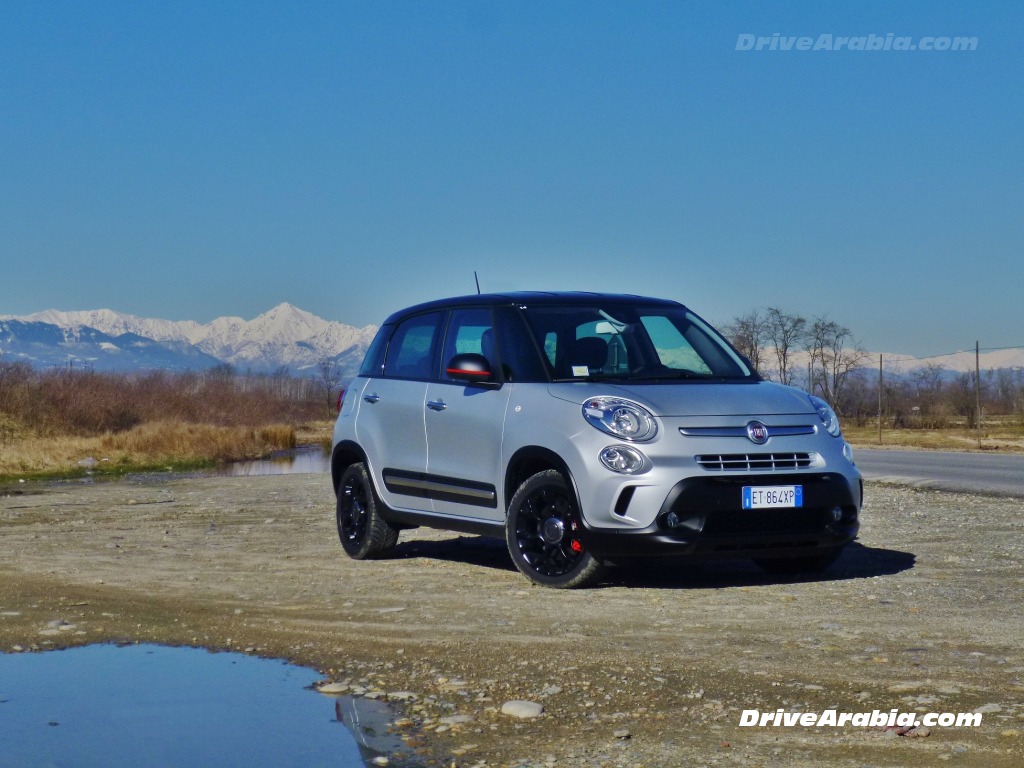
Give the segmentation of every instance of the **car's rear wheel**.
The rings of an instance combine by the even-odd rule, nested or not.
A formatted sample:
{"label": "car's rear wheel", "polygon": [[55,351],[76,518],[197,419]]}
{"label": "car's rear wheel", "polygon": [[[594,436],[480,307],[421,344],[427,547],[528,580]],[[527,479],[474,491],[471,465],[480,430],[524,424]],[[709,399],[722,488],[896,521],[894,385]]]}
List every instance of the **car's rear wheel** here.
{"label": "car's rear wheel", "polygon": [[770,559],[771,558],[755,559],[754,563],[767,572],[774,575],[785,575],[816,574],[824,572],[837,560],[843,548],[834,548],[814,556]]}
{"label": "car's rear wheel", "polygon": [[533,475],[521,484],[510,502],[506,524],[506,541],[513,561],[519,571],[536,583],[555,588],[577,588],[594,584],[603,573],[603,565],[586,550],[580,537],[581,523],[574,498],[563,475],[555,470],[546,470]]}
{"label": "car's rear wheel", "polygon": [[354,559],[360,560],[378,557],[394,547],[398,539],[399,531],[384,519],[380,514],[383,504],[377,495],[364,464],[357,463],[348,467],[342,475],[338,487],[336,513],[338,533],[345,552]]}

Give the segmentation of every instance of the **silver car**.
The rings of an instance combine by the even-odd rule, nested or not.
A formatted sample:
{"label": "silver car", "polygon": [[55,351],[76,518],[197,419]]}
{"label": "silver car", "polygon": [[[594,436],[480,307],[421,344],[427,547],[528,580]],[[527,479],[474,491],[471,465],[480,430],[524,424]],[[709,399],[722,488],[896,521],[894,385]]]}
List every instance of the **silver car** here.
{"label": "silver car", "polygon": [[344,550],[356,560],[381,556],[394,546],[402,529],[427,526],[504,538],[516,568],[533,581],[550,587],[579,587],[597,582],[606,563],[652,557],[750,558],[770,572],[820,571],[830,565],[858,531],[863,485],[835,413],[825,402],[798,389],[768,382],[708,323],[677,302],[633,296],[580,293],[511,293],[460,297],[423,304],[395,313],[384,322],[342,400],[333,438],[332,477],[337,500],[337,526]]}

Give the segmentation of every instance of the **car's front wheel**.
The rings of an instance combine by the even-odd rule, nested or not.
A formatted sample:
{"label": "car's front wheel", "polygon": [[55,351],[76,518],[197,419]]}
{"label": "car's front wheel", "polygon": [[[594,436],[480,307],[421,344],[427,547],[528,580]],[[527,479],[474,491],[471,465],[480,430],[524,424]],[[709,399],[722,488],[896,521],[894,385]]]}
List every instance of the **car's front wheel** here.
{"label": "car's front wheel", "polygon": [[360,560],[378,557],[394,547],[398,539],[399,531],[384,519],[380,514],[383,504],[377,495],[364,464],[357,463],[348,467],[342,475],[338,486],[336,514],[338,533],[345,552],[354,559]]}
{"label": "car's front wheel", "polygon": [[536,583],[555,588],[577,588],[594,584],[603,573],[603,565],[586,550],[580,537],[581,523],[574,498],[563,475],[555,470],[546,470],[533,475],[521,484],[510,502],[506,523],[506,541],[513,561],[519,571]]}

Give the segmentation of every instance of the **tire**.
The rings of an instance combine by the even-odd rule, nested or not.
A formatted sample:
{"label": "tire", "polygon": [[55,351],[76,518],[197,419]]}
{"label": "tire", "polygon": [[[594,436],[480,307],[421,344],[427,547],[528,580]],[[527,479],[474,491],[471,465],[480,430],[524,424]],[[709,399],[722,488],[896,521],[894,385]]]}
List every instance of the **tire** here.
{"label": "tire", "polygon": [[582,542],[575,533],[581,525],[575,500],[563,475],[556,470],[546,470],[533,475],[520,485],[510,502],[506,522],[506,543],[516,568],[533,582],[548,587],[567,589],[589,586],[597,582],[604,571],[603,565],[584,549]]}
{"label": "tire", "polygon": [[820,574],[828,569],[840,556],[842,549],[836,548],[814,556],[771,559],[755,559],[754,563],[769,574],[778,575]]}
{"label": "tire", "polygon": [[342,475],[338,486],[336,516],[339,537],[343,548],[350,557],[357,560],[372,559],[382,555],[394,547],[398,539],[399,531],[384,519],[380,513],[383,503],[377,495],[364,464],[358,463],[349,466]]}

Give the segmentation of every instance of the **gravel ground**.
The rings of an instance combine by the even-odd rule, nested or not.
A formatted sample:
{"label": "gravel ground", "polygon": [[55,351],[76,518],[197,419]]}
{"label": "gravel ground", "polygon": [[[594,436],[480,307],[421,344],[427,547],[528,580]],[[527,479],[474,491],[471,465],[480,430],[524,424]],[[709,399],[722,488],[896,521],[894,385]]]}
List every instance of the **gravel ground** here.
{"label": "gravel ground", "polygon": [[[661,563],[613,569],[599,589],[568,592],[534,587],[515,571],[500,542],[437,531],[404,531],[393,557],[372,563],[347,560],[337,542],[329,480],[324,474],[247,478],[148,478],[106,483],[26,484],[0,489],[0,650],[28,652],[110,640],[193,645],[278,657],[318,668],[336,692],[391,701],[403,749],[388,756],[391,765],[496,766],[861,766],[928,765],[1017,766],[1024,764],[1024,522],[1019,501],[868,484],[862,533],[825,578],[770,578],[747,563]],[[777,711],[984,712],[981,727],[919,729],[906,735],[876,727],[739,727],[742,710]],[[542,706],[539,717],[518,717],[509,701]],[[523,716],[539,708],[519,705]]]}

